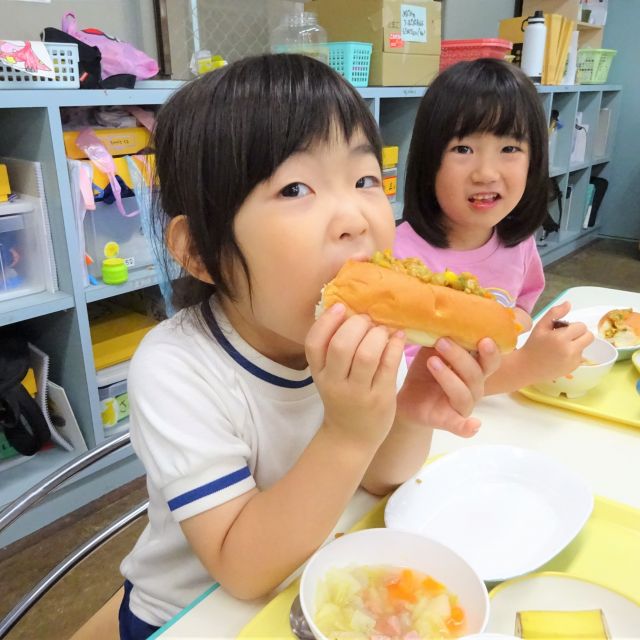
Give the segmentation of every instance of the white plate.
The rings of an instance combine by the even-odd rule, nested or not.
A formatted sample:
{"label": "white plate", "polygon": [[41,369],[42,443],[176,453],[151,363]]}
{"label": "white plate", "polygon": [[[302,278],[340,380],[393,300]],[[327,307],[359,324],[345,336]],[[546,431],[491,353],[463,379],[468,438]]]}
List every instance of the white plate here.
{"label": "white plate", "polygon": [[549,573],[539,573],[510,581],[498,586],[491,593],[490,619],[487,631],[499,633],[513,633],[514,629],[516,612],[526,610],[581,610],[602,609],[612,638],[619,640],[640,638],[640,605],[622,595],[597,584],[563,574]]}
{"label": "white plate", "polygon": [[485,582],[501,581],[536,569],[560,552],[579,532],[591,513],[593,506],[593,495],[583,479],[552,459],[537,452],[507,445],[487,445],[466,447],[434,461],[397,489],[388,501],[385,511],[385,525],[390,528],[420,533],[449,546],[472,565]]}
{"label": "white plate", "polygon": [[[611,305],[600,305],[591,307],[572,310],[562,319],[568,322],[583,322],[587,327],[596,337],[600,337],[598,331],[598,322],[604,315],[613,309],[618,308],[625,308],[624,305],[616,307]],[[630,358],[633,352],[640,348],[638,345],[632,347],[618,348],[618,361]],[[527,333],[520,336],[518,340],[518,347],[522,346],[529,334]]]}

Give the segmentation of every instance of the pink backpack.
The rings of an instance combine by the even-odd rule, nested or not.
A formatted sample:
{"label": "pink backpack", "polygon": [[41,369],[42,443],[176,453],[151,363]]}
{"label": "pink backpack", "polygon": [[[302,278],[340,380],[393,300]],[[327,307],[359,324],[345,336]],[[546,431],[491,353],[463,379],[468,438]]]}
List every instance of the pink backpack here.
{"label": "pink backpack", "polygon": [[76,20],[76,15],[70,12],[64,15],[61,30],[90,46],[98,47],[101,53],[102,79],[115,75],[122,74],[134,75],[138,79],[147,79],[157,75],[159,68],[157,62],[146,54],[128,43],[119,41],[115,38],[106,34],[99,29],[93,28],[78,30]]}

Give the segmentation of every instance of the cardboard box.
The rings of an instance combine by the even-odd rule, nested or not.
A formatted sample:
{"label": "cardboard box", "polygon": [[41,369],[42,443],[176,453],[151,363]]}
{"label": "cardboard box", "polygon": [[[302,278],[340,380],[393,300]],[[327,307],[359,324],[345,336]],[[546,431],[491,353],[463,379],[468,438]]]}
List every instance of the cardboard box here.
{"label": "cardboard box", "polygon": [[399,55],[388,53],[372,52],[369,84],[373,86],[427,86],[439,71],[440,55]]}
{"label": "cardboard box", "polygon": [[518,17],[504,19],[499,22],[499,26],[498,37],[509,41],[515,44],[519,43],[522,44],[524,40],[523,21],[525,21],[527,17],[520,16]]}
{"label": "cardboard box", "polygon": [[306,5],[306,9],[317,13],[319,22],[327,31],[329,41],[349,41],[370,42],[373,46],[373,53],[439,55],[441,43],[441,3],[430,0],[314,0]]}

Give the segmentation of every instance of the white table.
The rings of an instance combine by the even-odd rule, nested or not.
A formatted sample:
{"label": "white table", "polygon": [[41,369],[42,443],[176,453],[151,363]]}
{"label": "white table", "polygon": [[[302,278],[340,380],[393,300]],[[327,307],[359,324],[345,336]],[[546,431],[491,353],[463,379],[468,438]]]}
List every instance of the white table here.
{"label": "white table", "polygon": [[[430,455],[437,455],[467,446],[482,444],[510,444],[542,452],[564,464],[587,480],[595,494],[640,508],[640,430],[531,401],[518,394],[485,397],[478,405],[474,414],[482,420],[482,429],[473,439],[462,439],[444,431],[435,431]],[[164,627],[160,635],[162,640],[232,638],[271,598],[248,602],[237,601],[219,588],[185,610]],[[576,287],[563,293],[558,300],[570,299],[574,308],[603,305],[640,308],[640,294],[595,287]],[[378,499],[360,490],[354,497],[334,531],[345,532],[375,505]]]}

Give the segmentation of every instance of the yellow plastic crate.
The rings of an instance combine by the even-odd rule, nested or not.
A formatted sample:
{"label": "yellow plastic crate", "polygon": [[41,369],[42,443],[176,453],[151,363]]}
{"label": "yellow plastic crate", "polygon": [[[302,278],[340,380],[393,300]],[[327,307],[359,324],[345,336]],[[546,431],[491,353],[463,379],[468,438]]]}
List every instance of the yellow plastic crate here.
{"label": "yellow plastic crate", "polygon": [[[101,141],[112,156],[132,155],[137,153],[149,145],[150,133],[145,127],[132,127],[128,128],[96,128],[92,130]],[[63,132],[64,142],[67,157],[73,159],[84,159],[88,157],[83,152],[76,144],[76,140],[80,132],[75,130]]]}
{"label": "yellow plastic crate", "polygon": [[90,324],[90,329],[95,366],[98,371],[122,362],[130,360],[137,347],[143,338],[157,323],[154,319],[142,314],[124,309],[114,309],[114,310]]}

